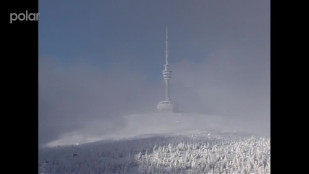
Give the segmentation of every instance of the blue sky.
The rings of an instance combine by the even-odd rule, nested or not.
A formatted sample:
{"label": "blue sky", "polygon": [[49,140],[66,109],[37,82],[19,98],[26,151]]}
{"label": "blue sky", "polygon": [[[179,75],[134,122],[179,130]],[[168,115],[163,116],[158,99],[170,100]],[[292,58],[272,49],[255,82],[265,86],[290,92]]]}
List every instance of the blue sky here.
{"label": "blue sky", "polygon": [[[236,118],[242,118],[242,113],[258,120],[264,125],[269,123],[270,57],[270,2],[266,0],[96,0],[55,0],[51,1],[39,0],[39,59],[40,63],[39,68],[40,136],[43,142],[47,142],[58,137],[63,133],[83,127],[86,118],[75,113],[76,107],[79,112],[88,115],[87,119],[92,121],[102,117],[109,122],[110,115],[120,115],[129,112],[138,111],[142,106],[149,109],[161,99],[163,94],[161,73],[163,68],[164,58],[165,26],[169,28],[169,60],[173,73],[174,96],[189,109],[207,113],[216,113],[225,115],[234,114]],[[116,103],[121,105],[121,111],[114,112],[110,107],[102,108],[101,103],[111,106]],[[89,106],[81,101],[87,96],[93,103]],[[62,101],[72,107],[67,107],[57,106]],[[102,115],[101,109],[109,112]],[[122,106],[118,100],[125,101]],[[92,100],[95,96],[101,99]],[[192,101],[198,102],[189,106]],[[97,112],[89,114],[89,110]],[[111,98],[118,98],[114,102]]]}
{"label": "blue sky", "polygon": [[40,55],[48,55],[53,56],[64,63],[71,63],[80,59],[96,65],[103,69],[108,67],[112,62],[121,62],[133,68],[140,68],[141,71],[147,69],[149,73],[155,73],[163,62],[164,50],[164,32],[166,24],[169,28],[170,34],[170,58],[171,63],[180,61],[184,59],[197,62],[207,58],[211,50],[216,49],[217,45],[227,44],[234,41],[245,45],[255,43],[255,46],[262,47],[265,41],[261,39],[269,37],[269,1],[260,1],[237,0],[231,1],[221,0],[217,1],[211,0],[195,0],[191,1],[183,0],[102,0],[100,1],[96,0],[84,1],[86,0],[62,1],[58,0],[52,1],[41,0],[39,4],[40,18],[39,28],[40,30],[39,35]]}

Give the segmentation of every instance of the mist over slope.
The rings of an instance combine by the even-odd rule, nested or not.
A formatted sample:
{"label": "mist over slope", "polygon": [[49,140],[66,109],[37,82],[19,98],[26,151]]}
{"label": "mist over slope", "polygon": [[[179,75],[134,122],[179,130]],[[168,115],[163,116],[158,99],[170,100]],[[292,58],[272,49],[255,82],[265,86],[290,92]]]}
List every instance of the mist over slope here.
{"label": "mist over slope", "polygon": [[109,125],[113,127],[114,131],[109,133],[103,133],[106,129],[104,120],[93,123],[87,127],[64,134],[59,139],[50,142],[45,145],[46,147],[50,147],[62,145],[66,145],[79,144],[104,140],[115,140],[142,137],[154,135],[180,135],[197,130],[200,131],[209,131],[215,133],[223,133],[225,132],[268,136],[268,134],[262,131],[257,126],[256,128],[246,124],[245,121],[239,120],[232,118],[220,116],[189,113],[149,113],[147,114],[133,114],[124,116],[124,121],[118,125]]}

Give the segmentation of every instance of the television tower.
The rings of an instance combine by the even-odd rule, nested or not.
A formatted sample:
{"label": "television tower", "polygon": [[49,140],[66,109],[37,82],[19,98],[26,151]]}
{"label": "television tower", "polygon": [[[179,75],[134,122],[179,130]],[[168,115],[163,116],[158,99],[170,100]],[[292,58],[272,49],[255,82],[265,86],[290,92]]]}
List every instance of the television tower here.
{"label": "television tower", "polygon": [[165,48],[165,63],[163,73],[163,77],[165,84],[165,100],[158,103],[157,108],[159,111],[164,111],[173,112],[174,110],[174,105],[170,100],[170,86],[169,82],[171,78],[171,73],[173,72],[169,69],[168,58],[168,29],[166,26],[166,39],[165,43],[166,47]]}

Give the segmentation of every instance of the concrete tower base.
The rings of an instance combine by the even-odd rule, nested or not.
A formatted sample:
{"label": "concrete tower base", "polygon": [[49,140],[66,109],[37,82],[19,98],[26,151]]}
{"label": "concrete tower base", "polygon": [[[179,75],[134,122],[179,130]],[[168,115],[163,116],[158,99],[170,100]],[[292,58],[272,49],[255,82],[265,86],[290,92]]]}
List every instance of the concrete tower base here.
{"label": "concrete tower base", "polygon": [[172,102],[168,101],[162,101],[158,103],[157,107],[158,111],[163,112],[174,112],[175,110],[175,106]]}

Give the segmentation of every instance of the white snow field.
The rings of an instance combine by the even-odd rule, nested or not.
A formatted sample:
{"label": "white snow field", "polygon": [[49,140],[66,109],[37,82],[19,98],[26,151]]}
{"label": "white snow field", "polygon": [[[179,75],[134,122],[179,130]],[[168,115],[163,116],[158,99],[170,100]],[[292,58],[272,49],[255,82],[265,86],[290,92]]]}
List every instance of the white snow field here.
{"label": "white snow field", "polygon": [[270,138],[265,137],[244,135],[232,133],[211,133],[207,131],[193,131],[180,135],[156,135],[145,137],[117,140],[108,140],[77,145],[72,145],[40,148],[39,155],[39,173],[42,174],[205,174],[270,174]]}

